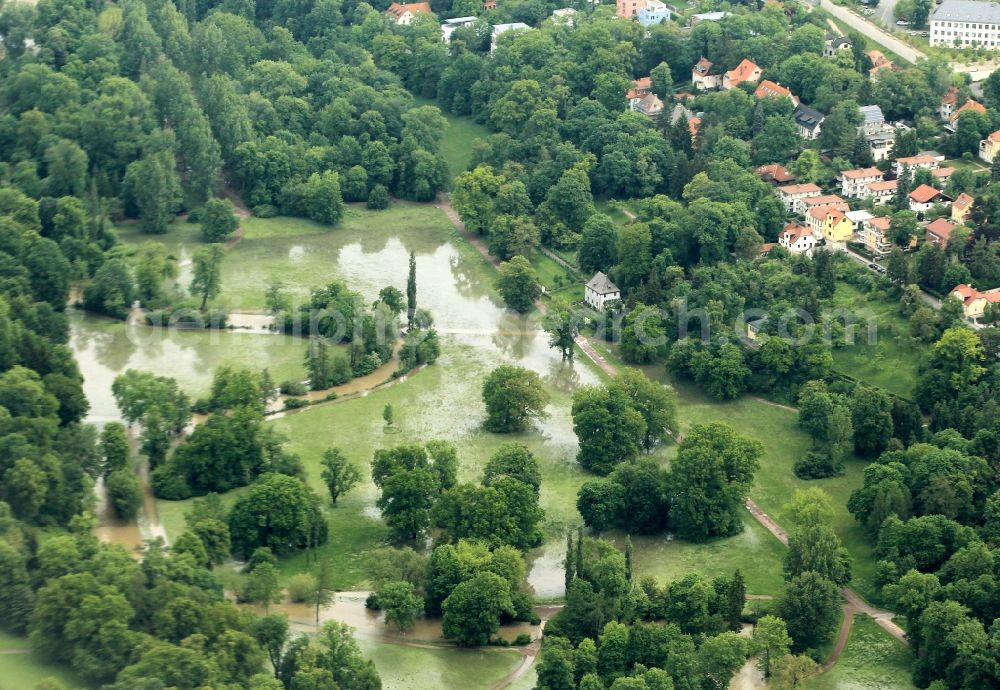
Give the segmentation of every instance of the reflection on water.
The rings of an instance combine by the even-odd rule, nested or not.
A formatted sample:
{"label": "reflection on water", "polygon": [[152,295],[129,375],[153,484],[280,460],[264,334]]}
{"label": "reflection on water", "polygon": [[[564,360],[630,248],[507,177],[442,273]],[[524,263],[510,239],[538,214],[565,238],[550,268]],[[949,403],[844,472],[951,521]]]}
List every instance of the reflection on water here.
{"label": "reflection on water", "polygon": [[95,484],[95,492],[97,499],[97,512],[98,524],[93,533],[104,543],[121,545],[131,552],[137,554],[143,540],[137,522],[129,523],[118,518],[108,500],[107,492],[103,478],[99,478]]}
{"label": "reflection on water", "polygon": [[[345,592],[337,594],[332,605],[321,608],[319,616],[319,625],[332,620],[348,624],[355,629],[357,636],[369,639],[395,640],[416,643],[448,643],[443,636],[441,619],[419,618],[410,630],[401,633],[395,625],[385,625],[383,612],[369,610],[364,605],[369,592]],[[306,604],[285,603],[270,606],[271,611],[287,614],[292,628],[303,632],[314,632],[316,628],[316,612],[314,607]],[[541,627],[522,622],[502,626],[497,635],[512,642],[519,634],[526,633],[534,639],[540,636]]]}

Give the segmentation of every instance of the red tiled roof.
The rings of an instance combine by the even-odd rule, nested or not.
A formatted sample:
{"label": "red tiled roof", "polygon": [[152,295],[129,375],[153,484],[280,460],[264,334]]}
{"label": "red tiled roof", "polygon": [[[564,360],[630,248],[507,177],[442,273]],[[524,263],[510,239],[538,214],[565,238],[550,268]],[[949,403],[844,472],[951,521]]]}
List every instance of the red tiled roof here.
{"label": "red tiled roof", "polygon": [[909,198],[916,203],[927,203],[929,202],[938,196],[943,196],[940,191],[926,184],[922,184],[909,193]]}
{"label": "red tiled roof", "polygon": [[776,182],[787,182],[793,180],[794,176],[781,164],[774,163],[757,167],[757,172],[760,176],[772,179]]}
{"label": "red tiled roof", "polygon": [[784,97],[793,98],[789,89],[775,82],[768,80],[763,80],[754,92],[755,97],[759,98],[772,97]]}
{"label": "red tiled roof", "polygon": [[896,163],[900,166],[913,166],[933,163],[937,161],[933,156],[923,154],[914,156],[896,159]]}
{"label": "red tiled roof", "polygon": [[882,191],[895,190],[897,187],[897,180],[885,181],[871,182],[866,185],[869,190],[873,192]]}
{"label": "red tiled roof", "polygon": [[844,177],[852,179],[881,176],[884,175],[883,171],[875,167],[869,167],[860,169],[846,170],[841,173]]}
{"label": "red tiled roof", "polygon": [[837,195],[822,195],[820,196],[810,197],[800,200],[802,204],[809,207],[824,206],[829,206],[838,208],[845,208],[848,206],[846,201]]}
{"label": "red tiled roof", "polygon": [[878,230],[884,231],[889,229],[891,221],[889,217],[874,217],[864,222],[871,224],[870,225]]}
{"label": "red tiled roof", "polygon": [[397,19],[401,17],[407,9],[413,14],[422,13],[431,13],[432,11],[429,2],[405,3],[399,3],[393,2],[389,7],[386,12],[390,15]]}
{"label": "red tiled roof", "polygon": [[957,227],[957,224],[944,218],[938,218],[926,226],[926,231],[940,238],[946,243],[950,237],[951,232]]}
{"label": "red tiled roof", "polygon": [[713,63],[703,56],[694,67],[692,71],[698,72],[701,76],[709,75],[713,66]]}
{"label": "red tiled roof", "polygon": [[812,231],[806,227],[794,222],[790,222],[783,227],[782,236],[791,244],[793,244],[802,237],[812,235]]}
{"label": "red tiled roof", "polygon": [[778,192],[786,194],[796,194],[812,192],[820,192],[822,191],[820,187],[813,183],[803,183],[801,184],[787,185],[778,187]]}
{"label": "red tiled roof", "polygon": [[942,180],[951,176],[956,170],[955,168],[951,167],[940,167],[932,171],[932,174],[935,178],[942,179]]}
{"label": "red tiled roof", "polygon": [[970,207],[974,201],[974,198],[967,194],[963,192],[954,200],[953,207],[957,208],[961,211],[963,211]]}
{"label": "red tiled roof", "polygon": [[940,101],[944,104],[953,104],[957,101],[958,91],[955,87],[950,87],[942,97]]}
{"label": "red tiled roof", "polygon": [[759,67],[749,60],[744,58],[736,68],[727,72],[726,76],[732,85],[738,84],[753,78],[754,73],[760,71]]}
{"label": "red tiled roof", "polygon": [[985,114],[987,109],[983,105],[972,99],[970,99],[951,114],[950,119],[952,122],[956,122],[961,113],[967,111],[973,111]]}

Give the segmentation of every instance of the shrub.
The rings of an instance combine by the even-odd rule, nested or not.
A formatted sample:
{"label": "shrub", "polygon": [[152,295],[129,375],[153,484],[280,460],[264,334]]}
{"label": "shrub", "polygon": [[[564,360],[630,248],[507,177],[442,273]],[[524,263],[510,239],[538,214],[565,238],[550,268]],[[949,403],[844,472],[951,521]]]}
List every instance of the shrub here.
{"label": "shrub", "polygon": [[366,207],[370,210],[383,210],[388,208],[390,202],[388,191],[384,185],[378,184],[373,187],[368,196]]}
{"label": "shrub", "polygon": [[308,601],[312,593],[316,588],[316,579],[311,573],[301,573],[290,578],[287,589],[291,601],[297,603],[303,603]]}
{"label": "shrub", "polygon": [[278,215],[278,210],[275,206],[268,204],[264,204],[253,207],[252,212],[255,217],[262,218],[272,218]]}
{"label": "shrub", "polygon": [[819,479],[837,476],[843,473],[843,466],[839,463],[835,462],[829,453],[809,452],[805,457],[797,459],[792,470],[799,479]]}
{"label": "shrub", "polygon": [[298,396],[305,395],[308,389],[308,387],[302,381],[288,380],[281,383],[279,387],[280,393],[287,395]]}
{"label": "shrub", "polygon": [[303,398],[294,398],[287,398],[284,402],[284,409],[289,410],[299,409],[305,407],[309,405],[309,401]]}
{"label": "shrub", "polygon": [[512,643],[513,646],[525,646],[531,643],[532,641],[530,634],[526,633],[521,633],[515,637]]}

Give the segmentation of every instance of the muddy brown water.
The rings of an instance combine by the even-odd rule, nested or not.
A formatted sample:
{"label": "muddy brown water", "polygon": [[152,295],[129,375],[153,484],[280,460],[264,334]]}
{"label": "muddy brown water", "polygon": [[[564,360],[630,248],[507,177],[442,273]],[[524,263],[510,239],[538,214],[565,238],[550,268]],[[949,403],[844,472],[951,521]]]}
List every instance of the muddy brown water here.
{"label": "muddy brown water", "polygon": [[[479,257],[459,250],[455,240],[426,237],[404,229],[383,234],[339,232],[308,238],[290,238],[279,247],[271,237],[266,248],[270,256],[288,256],[290,275],[308,258],[322,257],[329,267],[324,278],[302,277],[300,281],[321,282],[337,276],[372,302],[386,284],[404,288],[410,250],[416,251],[419,308],[430,309],[443,344],[440,366],[463,366],[473,359],[509,361],[537,372],[552,390],[567,391],[600,381],[591,367],[564,363],[558,352],[550,348],[536,318],[509,312],[493,290],[494,269],[479,265]],[[207,392],[213,372],[228,357],[230,349],[245,345],[252,338],[255,355],[265,360],[252,363],[255,368],[264,367],[270,352],[278,353],[286,337],[271,335],[264,320],[251,313],[239,317],[247,328],[230,331],[165,331],[135,324],[127,326],[70,309],[71,346],[84,376],[84,390],[91,405],[89,421],[102,424],[120,417],[111,392],[113,378],[131,367],[176,378],[183,389],[197,396]],[[563,595],[562,540],[554,540],[531,554],[528,581],[538,598],[553,598]],[[335,389],[339,398],[362,394],[374,386],[389,380],[399,364],[395,358],[372,373]],[[543,420],[538,426],[548,445],[571,460],[576,441],[570,426]],[[459,393],[438,401],[437,418],[456,427],[477,422],[465,413],[469,404]],[[99,528],[106,538],[129,547],[135,543],[136,527],[116,525],[106,515]],[[240,269],[247,279],[267,285],[266,276],[257,274],[264,262],[246,261]],[[289,290],[295,295],[305,296],[314,285],[305,283]],[[155,500],[147,494],[145,513],[155,515]],[[254,240],[248,238],[239,246],[252,257]],[[326,398],[327,390],[305,395],[310,401]],[[149,524],[139,523],[139,534],[151,535]]]}

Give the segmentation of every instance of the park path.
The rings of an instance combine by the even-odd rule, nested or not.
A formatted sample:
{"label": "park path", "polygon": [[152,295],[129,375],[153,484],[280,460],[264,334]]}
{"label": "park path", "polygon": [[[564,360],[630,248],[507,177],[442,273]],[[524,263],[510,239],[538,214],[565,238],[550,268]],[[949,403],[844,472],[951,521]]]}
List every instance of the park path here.
{"label": "park path", "polygon": [[[862,599],[854,590],[844,587],[841,592],[845,600],[843,610],[844,616],[834,651],[821,668],[821,672],[827,670],[840,658],[849,637],[855,613],[867,614],[895,638],[907,644],[905,632],[891,620],[895,613],[873,607]],[[486,243],[481,239],[468,231],[457,212],[453,209],[447,196],[441,194],[438,199],[439,205],[462,235],[494,266],[498,266],[500,262],[490,255]],[[786,547],[788,546],[788,533],[771,517],[753,501],[747,497],[745,506],[752,516]],[[581,349],[600,369],[613,378],[618,374],[617,368],[600,355],[586,337],[578,335],[575,342]],[[792,412],[797,412],[796,408],[755,396],[750,396],[753,400]],[[740,685],[747,690],[752,687],[752,676],[741,673]],[[683,442],[683,433],[667,431],[679,443]],[[541,313],[545,313],[544,305],[536,301],[536,306]],[[623,213],[634,220],[635,214],[623,209]],[[501,690],[505,685],[496,686],[490,690]],[[521,676],[530,666],[529,662],[522,671]]]}

